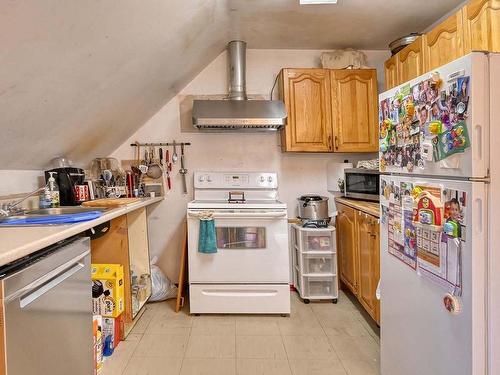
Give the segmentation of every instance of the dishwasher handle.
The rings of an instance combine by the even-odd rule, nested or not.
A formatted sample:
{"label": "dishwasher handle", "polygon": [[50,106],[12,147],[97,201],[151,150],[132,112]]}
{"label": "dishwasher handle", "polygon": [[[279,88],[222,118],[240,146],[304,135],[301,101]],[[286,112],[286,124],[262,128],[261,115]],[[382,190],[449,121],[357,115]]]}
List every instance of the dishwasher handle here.
{"label": "dishwasher handle", "polygon": [[12,301],[19,297],[20,308],[23,308],[37,299],[77,272],[85,266],[81,261],[90,254],[90,250],[87,250],[51,271],[29,284],[19,289],[6,298],[6,302]]}
{"label": "dishwasher handle", "polygon": [[84,267],[84,263],[78,262],[72,266],[61,273],[55,277],[44,283],[35,287],[34,291],[28,294],[21,297],[19,301],[21,309],[27,306],[34,301],[49,291],[54,288],[62,282],[70,277],[76,273]]}

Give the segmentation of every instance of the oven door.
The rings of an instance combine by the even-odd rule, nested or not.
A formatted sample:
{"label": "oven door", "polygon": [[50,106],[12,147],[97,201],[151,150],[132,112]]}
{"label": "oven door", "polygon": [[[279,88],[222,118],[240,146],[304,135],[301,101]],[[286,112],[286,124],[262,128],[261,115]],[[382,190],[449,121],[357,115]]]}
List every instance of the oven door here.
{"label": "oven door", "polygon": [[187,214],[188,224],[188,242],[189,276],[190,283],[226,283],[230,284],[239,283],[289,283],[289,265],[287,215],[286,210],[251,210],[247,209],[237,210],[213,210],[216,230],[217,246],[217,254],[198,253],[199,219],[200,210],[189,209]]}

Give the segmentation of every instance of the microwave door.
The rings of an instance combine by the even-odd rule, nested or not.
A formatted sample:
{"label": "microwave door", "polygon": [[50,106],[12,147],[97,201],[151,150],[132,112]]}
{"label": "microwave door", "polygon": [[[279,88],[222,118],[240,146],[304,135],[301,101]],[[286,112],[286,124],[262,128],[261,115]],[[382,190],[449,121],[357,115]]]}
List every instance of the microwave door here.
{"label": "microwave door", "polygon": [[379,174],[361,173],[346,173],[345,178],[345,196],[352,198],[368,200],[373,201],[379,201]]}

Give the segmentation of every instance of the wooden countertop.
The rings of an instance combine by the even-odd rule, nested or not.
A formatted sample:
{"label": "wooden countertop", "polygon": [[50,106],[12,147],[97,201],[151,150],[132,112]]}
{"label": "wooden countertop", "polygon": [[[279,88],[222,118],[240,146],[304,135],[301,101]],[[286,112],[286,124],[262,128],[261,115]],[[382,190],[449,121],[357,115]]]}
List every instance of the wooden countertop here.
{"label": "wooden countertop", "polygon": [[380,204],[377,202],[372,202],[352,199],[341,197],[336,197],[334,201],[351,207],[355,209],[359,210],[376,217],[380,216],[379,209],[380,211]]}

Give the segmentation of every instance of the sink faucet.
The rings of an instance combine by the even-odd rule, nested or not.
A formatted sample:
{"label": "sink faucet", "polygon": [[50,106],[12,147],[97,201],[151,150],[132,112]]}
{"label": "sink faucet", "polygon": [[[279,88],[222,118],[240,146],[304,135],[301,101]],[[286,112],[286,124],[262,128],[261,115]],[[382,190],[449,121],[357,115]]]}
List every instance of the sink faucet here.
{"label": "sink faucet", "polygon": [[1,206],[0,213],[0,217],[4,216],[8,216],[14,211],[13,209],[27,199],[39,193],[45,189],[47,185],[44,186],[33,191],[27,194],[18,200]]}

